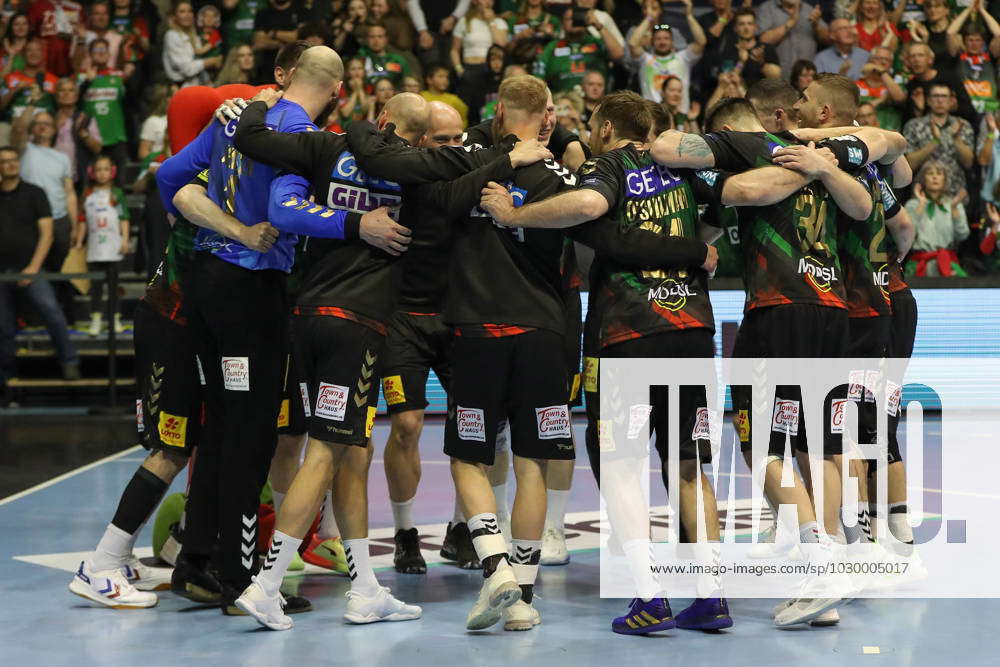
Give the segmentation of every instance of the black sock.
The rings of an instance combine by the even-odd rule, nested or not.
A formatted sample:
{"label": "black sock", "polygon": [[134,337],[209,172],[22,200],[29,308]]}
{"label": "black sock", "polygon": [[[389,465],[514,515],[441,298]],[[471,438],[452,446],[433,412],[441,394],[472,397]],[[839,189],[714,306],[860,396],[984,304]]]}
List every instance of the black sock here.
{"label": "black sock", "polygon": [[112,521],[113,525],[131,535],[135,534],[149,518],[162,499],[169,485],[144,467],[140,467],[136,472],[123,492],[116,512]]}
{"label": "black sock", "polygon": [[502,560],[508,560],[506,552],[501,554],[495,554],[487,557],[482,561],[484,578],[487,578],[492,575]]}
{"label": "black sock", "polygon": [[522,592],[521,598],[525,603],[530,604],[533,598],[533,584],[519,584]]}

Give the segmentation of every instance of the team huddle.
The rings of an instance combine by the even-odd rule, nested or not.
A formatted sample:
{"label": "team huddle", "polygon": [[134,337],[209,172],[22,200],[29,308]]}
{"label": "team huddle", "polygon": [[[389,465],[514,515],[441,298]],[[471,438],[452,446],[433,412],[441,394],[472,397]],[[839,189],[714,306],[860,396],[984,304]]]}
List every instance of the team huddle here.
{"label": "team huddle", "polygon": [[[223,104],[212,121],[162,166],[155,177],[174,224],[165,257],[135,315],[139,437],[151,452],[127,486],[112,521],[69,585],[71,592],[111,608],[151,608],[163,588],[280,631],[293,627],[290,615],[311,610],[309,600],[279,591],[286,572],[306,561],[350,576],[344,619],[352,624],[418,619],[423,610],[396,598],[374,575],[368,545],[368,475],[373,452],[371,436],[381,387],[392,423],[384,456],[395,527],[394,569],[407,575],[427,572],[411,511],[420,478],[419,445],[430,369],[449,393],[443,452],[450,457],[456,500],[441,554],[466,569],[483,569],[484,581],[467,619],[467,629],[530,630],[542,621],[532,599],[539,565],[568,563],[563,524],[576,453],[570,408],[586,397],[586,451],[598,485],[603,464],[627,469],[634,462],[608,454],[609,425],[600,412],[600,359],[714,357],[714,321],[708,283],[720,256],[713,243],[726,228],[735,227],[747,303],[733,353],[735,357],[908,357],[912,351],[917,309],[898,265],[913,243],[913,227],[892,191],[911,180],[900,134],[856,125],[858,87],[840,75],[820,75],[801,96],[785,82],[764,79],[743,98],[725,98],[707,112],[705,136],[678,132],[662,108],[630,92],[608,93],[592,116],[589,147],[556,124],[552,96],[543,80],[524,74],[502,81],[495,119],[467,129],[454,109],[407,92],[389,99],[375,124],[353,123],[345,135],[318,131],[313,121],[339,93],[345,67],[333,49],[292,44],[279,53],[274,75],[278,90],[230,86]],[[769,505],[797,505],[800,546],[810,561],[829,560],[839,543],[876,540],[870,529],[866,465],[851,461],[862,501],[845,535],[839,486],[816,508],[809,484],[782,485],[782,459],[790,439],[804,475],[810,474],[797,387],[778,387],[775,404],[795,404],[795,419],[774,430],[761,473]],[[667,395],[652,391],[647,419],[667,477],[667,427],[680,428],[680,531],[683,542],[719,543],[719,515],[701,464],[711,462],[705,391],[680,392],[679,415],[668,425]],[[721,586],[708,586],[676,617],[647,567],[649,534],[614,534],[640,593],[611,628],[621,634],[646,634],[675,627],[714,630],[733,625]],[[137,535],[194,453],[183,523],[160,553],[175,566],[168,582],[132,554]],[[843,591],[830,578],[805,582],[800,595],[775,608],[775,625],[836,624]],[[889,528],[901,544],[913,545],[907,521],[905,470],[895,437],[898,411],[889,415]],[[276,515],[267,555],[257,558],[260,490],[269,481]],[[749,388],[732,394],[738,438],[750,466]],[[576,243],[594,249],[586,322],[582,322]],[[823,438],[823,474],[840,480],[842,436]],[[221,93],[188,87],[177,96],[214,111]],[[517,494],[508,515],[507,472],[512,462]],[[863,429],[874,430],[873,406],[859,405]],[[630,506],[607,497],[609,515]]]}

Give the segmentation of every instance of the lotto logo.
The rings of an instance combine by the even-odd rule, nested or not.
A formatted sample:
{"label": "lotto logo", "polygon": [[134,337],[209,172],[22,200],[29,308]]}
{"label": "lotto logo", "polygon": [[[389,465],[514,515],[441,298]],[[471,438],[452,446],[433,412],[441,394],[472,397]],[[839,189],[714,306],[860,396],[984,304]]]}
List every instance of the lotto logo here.
{"label": "lotto logo", "polygon": [[308,391],[307,384],[303,382],[304,383],[299,383],[300,392],[302,400],[304,416],[311,417],[312,415],[310,404]]}
{"label": "lotto logo", "polygon": [[697,409],[695,422],[691,436],[691,440],[701,440],[710,439],[711,435],[711,416],[707,407],[700,407]]}
{"label": "lotto logo", "polygon": [[831,402],[830,427],[830,432],[836,434],[840,434],[844,433],[844,425],[847,399],[836,399]]}
{"label": "lotto logo", "polygon": [[374,425],[377,409],[373,406],[369,406],[367,410],[366,424],[365,429],[365,437],[370,439]]}
{"label": "lotto logo", "polygon": [[315,416],[336,421],[343,421],[346,413],[349,389],[348,387],[326,383],[320,383],[315,406]]}
{"label": "lotto logo", "polygon": [[562,405],[535,408],[538,434],[539,439],[545,440],[571,437],[570,418],[568,408],[566,404]]}
{"label": "lotto logo", "polygon": [[405,393],[400,375],[393,375],[383,379],[383,391],[387,405],[396,405],[404,403],[406,399]]}
{"label": "lotto logo", "polygon": [[173,415],[167,412],[161,411],[159,416],[158,431],[161,442],[165,445],[184,448],[186,442],[186,429],[187,417]]}
{"label": "lotto logo", "polygon": [[248,357],[221,357],[224,385],[225,390],[238,391],[250,391],[249,370],[249,361]]}
{"label": "lotto logo", "polygon": [[460,406],[456,406],[456,422],[458,437],[463,440],[486,442],[486,432],[484,410],[475,408],[467,408]]}
{"label": "lotto logo", "polygon": [[633,439],[638,437],[643,426],[645,425],[652,410],[652,406],[647,404],[639,404],[630,406],[629,411],[629,419],[627,433],[627,439]]}
{"label": "lotto logo", "polygon": [[136,413],[137,429],[138,433],[143,433],[145,429],[144,424],[143,408],[142,399],[136,399]]}
{"label": "lotto logo", "polygon": [[748,410],[742,409],[738,411],[736,418],[736,429],[740,442],[749,442],[750,438],[750,423]]}
{"label": "lotto logo", "polygon": [[289,426],[290,403],[289,399],[283,399],[281,402],[277,419],[277,427],[281,428]]}
{"label": "lotto logo", "polygon": [[612,452],[616,450],[613,434],[613,423],[609,420],[598,420],[597,426],[598,428],[598,443],[600,452]]}
{"label": "lotto logo", "polygon": [[799,401],[777,400],[775,405],[772,422],[772,431],[782,433],[789,435],[796,435],[798,431],[799,419]]}
{"label": "lotto logo", "polygon": [[584,391],[592,393],[598,391],[599,365],[599,359],[592,357],[584,357]]}

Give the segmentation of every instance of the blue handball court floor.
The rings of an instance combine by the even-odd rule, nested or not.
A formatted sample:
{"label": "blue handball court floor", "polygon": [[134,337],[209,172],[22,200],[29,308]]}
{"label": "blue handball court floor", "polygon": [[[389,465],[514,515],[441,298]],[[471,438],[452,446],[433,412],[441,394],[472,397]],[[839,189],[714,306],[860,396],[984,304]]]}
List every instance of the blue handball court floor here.
{"label": "blue handball court floor", "polygon": [[[380,580],[402,599],[423,605],[422,620],[348,627],[341,619],[348,580],[313,570],[285,581],[314,602],[314,612],[295,616],[295,628],[287,632],[262,631],[250,618],[225,617],[215,608],[198,607],[165,591],[156,609],[120,611],[91,607],[66,589],[79,560],[92,549],[114,511],[119,495],[144,455],[137,447],[119,452],[0,500],[0,637],[4,638],[0,665],[359,665],[385,665],[393,667],[508,665],[852,665],[1000,665],[1000,642],[996,631],[1000,603],[991,599],[900,599],[858,600],[840,609],[842,620],[838,627],[777,630],[769,612],[776,600],[755,599],[731,600],[734,628],[715,634],[676,630],[649,637],[617,636],[610,631],[610,619],[624,611],[627,601],[600,598],[596,487],[585,458],[579,460],[566,526],[573,559],[567,567],[542,567],[535,595],[543,623],[531,632],[505,633],[500,625],[484,633],[467,633],[463,623],[481,582],[481,573],[464,571],[443,563],[437,553],[454,500],[447,461],[441,452],[443,429],[439,421],[429,421],[422,440],[423,478],[414,509],[429,566],[427,575],[397,575],[391,568],[392,523],[380,454],[389,430],[386,423],[376,425],[376,455],[371,475],[372,547]],[[148,526],[137,544],[140,557],[151,554]],[[686,599],[671,600],[675,613],[687,605]],[[582,442],[582,425],[577,423],[578,441]]]}

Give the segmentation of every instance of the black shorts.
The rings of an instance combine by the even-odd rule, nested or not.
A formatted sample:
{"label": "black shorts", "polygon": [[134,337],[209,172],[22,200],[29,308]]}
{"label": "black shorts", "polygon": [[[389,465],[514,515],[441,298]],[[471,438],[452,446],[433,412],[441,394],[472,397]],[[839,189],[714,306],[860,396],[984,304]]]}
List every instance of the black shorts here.
{"label": "black shorts", "polygon": [[305,382],[301,380],[290,350],[286,357],[285,369],[282,384],[281,402],[279,408],[277,421],[278,435],[299,436],[304,435],[307,430],[307,419],[310,415],[304,404],[304,397],[308,395],[308,388]]}
{"label": "black shorts", "polygon": [[507,417],[511,435],[511,451],[519,457],[548,460],[571,460],[575,458],[572,434],[572,422],[566,400],[565,344],[561,335],[548,330],[534,330],[522,334],[499,337],[456,336],[452,352],[453,369],[451,398],[445,437],[445,454],[461,460],[491,465],[494,461],[498,422]]}
{"label": "black shorts", "polygon": [[907,289],[890,294],[890,301],[893,314],[888,345],[888,356],[894,358],[910,358],[913,352],[918,316],[917,304],[911,290]]}
{"label": "black shorts", "polygon": [[568,375],[567,384],[569,392],[568,403],[571,408],[582,405],[581,366],[581,347],[583,327],[582,316],[582,309],[579,290],[572,290],[566,297],[566,333],[565,340]]}
{"label": "black shorts", "polygon": [[202,375],[195,351],[194,343],[189,327],[164,317],[144,301],[140,300],[136,307],[134,317],[134,335],[136,379],[139,398],[136,399],[137,424],[141,444],[144,448],[189,456],[197,445],[202,430],[203,412]]}
{"label": "black shorts", "polygon": [[[845,309],[806,304],[789,304],[752,309],[746,313],[738,331],[733,352],[735,358],[842,358],[847,348],[848,330],[848,317]],[[769,455],[783,456],[787,439],[793,450],[808,451],[800,386],[779,386],[775,388],[775,398],[770,435]],[[732,393],[737,432],[743,449],[751,448],[752,423],[749,387],[733,387]],[[830,428],[824,428],[824,455],[841,454],[841,439],[830,437]],[[833,395],[827,398],[826,405],[830,406],[839,396]]]}
{"label": "black shorts", "polygon": [[[599,373],[601,359],[651,358],[713,358],[714,352],[713,331],[705,327],[661,333],[626,341],[605,347],[599,354],[600,358],[588,357],[585,361],[585,387],[587,395],[588,430],[598,435],[587,439],[588,450],[597,447],[598,451],[588,452],[593,462],[602,454],[606,457],[613,454],[611,438],[606,437],[601,443],[599,421],[600,413]],[[682,416],[679,426],[679,460],[699,460],[705,464],[712,460],[711,444],[708,431],[710,421],[704,387],[683,387],[679,393],[679,408]],[[627,438],[639,438],[641,433],[656,435],[656,447],[662,462],[668,461],[669,424],[667,387],[650,387],[648,395],[648,408],[643,405],[645,398],[635,405],[629,405],[629,414],[615,420],[614,429],[621,427],[627,428]],[[648,411],[648,428],[644,429]],[[635,451],[630,447],[629,456]]]}
{"label": "black shorts", "polygon": [[303,397],[307,419],[307,431],[310,437],[326,442],[347,445],[366,446],[372,431],[377,405],[380,376],[379,367],[386,337],[369,327],[354,321],[338,317],[321,316],[292,316],[294,364],[299,374],[299,380],[307,386],[307,395]]}
{"label": "black shorts", "polygon": [[389,414],[396,414],[412,410],[424,410],[428,405],[426,398],[426,386],[429,370],[433,369],[446,392],[450,391],[451,374],[450,353],[454,336],[452,328],[444,323],[441,314],[421,314],[398,311],[394,314],[389,323],[385,346],[382,383],[382,388]]}
{"label": "black shorts", "polygon": [[852,358],[863,358],[880,359],[885,356],[889,343],[892,320],[891,316],[878,316],[880,317],[857,318],[849,318],[849,333],[846,356]]}

